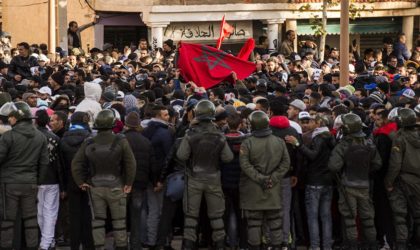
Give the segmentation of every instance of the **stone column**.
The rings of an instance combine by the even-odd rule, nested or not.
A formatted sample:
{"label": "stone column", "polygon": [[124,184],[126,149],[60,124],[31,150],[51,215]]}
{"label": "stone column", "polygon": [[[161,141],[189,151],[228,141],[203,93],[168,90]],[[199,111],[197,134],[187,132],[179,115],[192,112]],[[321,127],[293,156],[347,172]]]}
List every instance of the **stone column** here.
{"label": "stone column", "polygon": [[414,21],[414,16],[404,16],[403,19],[402,30],[404,34],[405,32],[406,38],[406,45],[408,49],[410,52],[413,47],[413,39]]}
{"label": "stone column", "polygon": [[152,47],[152,49],[158,48],[163,46],[164,28],[170,23],[152,23],[148,26],[151,26],[151,40],[149,41]]}
{"label": "stone column", "polygon": [[[296,35],[297,35],[297,20],[293,19],[288,19],[290,20],[286,20],[286,33],[288,30],[292,30],[295,31]],[[294,43],[294,51],[298,51],[297,46],[297,36],[295,40]]]}
{"label": "stone column", "polygon": [[269,44],[269,50],[272,51],[278,51],[279,47],[279,24],[283,23],[283,20],[279,19],[269,19],[271,20],[267,20],[267,29]]}
{"label": "stone column", "polygon": [[58,46],[60,46],[63,50],[68,51],[68,43],[67,30],[68,26],[67,17],[67,0],[59,0],[58,3],[58,34],[59,40],[58,38],[59,43]]}
{"label": "stone column", "polygon": [[49,43],[48,45],[49,53],[55,56],[56,42],[56,1],[54,0],[49,0]]}
{"label": "stone column", "polygon": [[104,44],[104,25],[102,24],[96,24],[94,27],[94,47],[102,49]]}

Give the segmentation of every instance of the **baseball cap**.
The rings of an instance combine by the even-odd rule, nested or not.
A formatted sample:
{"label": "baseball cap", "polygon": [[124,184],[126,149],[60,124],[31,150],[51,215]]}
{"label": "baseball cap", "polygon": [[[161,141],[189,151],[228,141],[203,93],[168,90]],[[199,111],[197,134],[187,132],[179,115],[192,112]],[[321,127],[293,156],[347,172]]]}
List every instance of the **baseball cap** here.
{"label": "baseball cap", "polygon": [[49,61],[48,57],[46,55],[42,54],[40,54],[38,60],[39,61],[45,62]]}
{"label": "baseball cap", "polygon": [[52,91],[51,90],[48,86],[43,86],[45,87],[41,87],[38,92],[41,94],[48,94],[50,96],[52,95]]}
{"label": "baseball cap", "polygon": [[302,100],[296,99],[289,104],[289,105],[294,107],[302,111],[306,110],[306,106],[304,102]]}
{"label": "baseball cap", "polygon": [[406,97],[410,99],[414,99],[415,95],[415,92],[411,89],[406,89],[402,94],[402,96]]}
{"label": "baseball cap", "polygon": [[312,117],[311,117],[309,113],[305,111],[303,111],[299,113],[298,118],[299,120],[312,119],[314,118]]}

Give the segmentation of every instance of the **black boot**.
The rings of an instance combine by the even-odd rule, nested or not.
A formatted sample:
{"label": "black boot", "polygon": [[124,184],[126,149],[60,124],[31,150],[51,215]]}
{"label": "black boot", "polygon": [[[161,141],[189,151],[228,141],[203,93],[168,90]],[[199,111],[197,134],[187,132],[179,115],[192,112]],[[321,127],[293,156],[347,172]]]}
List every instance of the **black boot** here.
{"label": "black boot", "polygon": [[225,250],[225,244],[224,240],[221,240],[214,243],[214,250]]}
{"label": "black boot", "polygon": [[400,241],[400,242],[397,241],[395,245],[395,248],[393,249],[398,250],[407,250],[407,243],[405,242]]}
{"label": "black boot", "polygon": [[260,250],[261,248],[261,246],[255,246],[248,244],[248,250]]}
{"label": "black boot", "polygon": [[282,249],[282,245],[272,245],[271,250],[281,250]]}
{"label": "black boot", "polygon": [[182,246],[182,250],[195,250],[195,242],[194,242],[190,240],[184,239],[183,242]]}

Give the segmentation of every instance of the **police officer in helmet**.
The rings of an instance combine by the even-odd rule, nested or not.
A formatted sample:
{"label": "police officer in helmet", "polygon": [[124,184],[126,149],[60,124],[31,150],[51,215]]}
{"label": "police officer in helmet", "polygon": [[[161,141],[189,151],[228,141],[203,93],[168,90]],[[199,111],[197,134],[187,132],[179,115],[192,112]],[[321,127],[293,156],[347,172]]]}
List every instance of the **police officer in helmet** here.
{"label": "police officer in helmet", "polygon": [[27,249],[38,249],[37,197],[37,192],[38,176],[46,173],[49,169],[49,160],[48,145],[46,137],[33,126],[31,119],[33,119],[30,108],[25,102],[17,102],[12,106],[12,110],[8,116],[8,120],[13,129],[4,133],[0,140],[0,181],[2,185],[2,197],[4,209],[2,216],[0,232],[0,249],[12,249],[13,236],[17,210],[21,210],[24,223],[24,229]]}
{"label": "police officer in helmet", "polygon": [[282,183],[284,175],[290,170],[290,160],[288,151],[285,142],[280,138],[272,134],[272,130],[269,127],[269,117],[263,111],[254,111],[249,117],[252,132],[251,136],[242,143],[240,151],[240,161],[241,173],[239,186],[240,200],[240,208],[244,211],[248,224],[248,249],[253,250],[257,250],[261,249],[261,228],[264,220],[266,221],[272,235],[272,239],[271,243],[274,250],[280,250],[282,247],[282,203],[281,199],[282,193]]}
{"label": "police officer in helmet", "polygon": [[399,130],[394,138],[392,146],[388,171],[385,180],[385,187],[387,188],[390,204],[393,211],[393,215],[395,224],[396,240],[395,250],[404,250],[408,248],[408,240],[409,234],[407,220],[406,220],[408,213],[414,221],[414,242],[416,250],[420,245],[420,171],[419,167],[420,157],[420,134],[416,122],[417,118],[414,110],[406,108],[402,108],[398,112],[396,119]]}
{"label": "police officer in helmet", "polygon": [[127,195],[130,191],[135,178],[136,166],[135,158],[126,138],[122,135],[116,135],[112,133],[112,129],[115,125],[116,118],[112,110],[103,110],[98,113],[94,123],[94,128],[98,130],[98,134],[94,137],[86,140],[76,154],[72,164],[72,175],[77,185],[83,190],[88,191],[91,204],[93,221],[92,223],[94,243],[96,249],[104,249],[105,237],[105,223],[108,207],[111,213],[116,249],[122,250],[127,248],[126,217],[126,209]]}
{"label": "police officer in helmet", "polygon": [[365,135],[362,130],[363,126],[362,120],[358,115],[350,113],[342,116],[342,120],[343,124],[342,128],[344,137],[336,146],[332,152],[328,164],[329,169],[337,175],[335,176],[340,176],[339,181],[339,198],[339,210],[344,219],[346,231],[346,247],[350,249],[358,249],[356,220],[356,216],[359,215],[364,235],[364,242],[360,245],[362,249],[377,249],[376,235],[376,231],[374,223],[374,210],[370,194],[370,177],[371,173],[381,168],[382,162],[376,147],[372,142],[365,139]]}
{"label": "police officer in helmet", "polygon": [[215,108],[214,104],[207,100],[203,100],[197,103],[195,110],[195,119],[186,135],[183,139],[177,153],[177,157],[181,160],[185,161],[189,160],[190,163],[186,173],[186,188],[184,192],[184,209],[185,217],[183,250],[195,249],[195,243],[197,238],[196,233],[201,201],[203,195],[206,201],[208,209],[208,214],[211,224],[213,230],[212,237],[216,249],[220,250],[224,249],[225,233],[223,219],[225,204],[221,183],[221,175],[219,167],[219,161],[226,162],[230,162],[233,158],[233,154],[230,149],[223,134],[221,134],[212,122],[215,118]]}

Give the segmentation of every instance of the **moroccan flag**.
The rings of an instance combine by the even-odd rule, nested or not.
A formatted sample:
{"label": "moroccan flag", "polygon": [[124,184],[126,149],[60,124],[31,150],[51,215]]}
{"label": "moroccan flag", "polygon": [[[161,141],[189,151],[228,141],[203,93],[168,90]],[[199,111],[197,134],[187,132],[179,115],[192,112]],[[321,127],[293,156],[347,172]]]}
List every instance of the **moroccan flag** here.
{"label": "moroccan flag", "polygon": [[177,67],[181,70],[181,74],[186,81],[192,81],[201,87],[208,89],[220,83],[230,77],[232,72],[236,72],[238,79],[242,80],[252,74],[257,69],[254,63],[243,60],[211,47],[201,44],[197,44],[181,43],[179,50],[179,54],[177,63]]}
{"label": "moroccan flag", "polygon": [[222,41],[223,41],[225,37],[229,37],[230,34],[234,32],[234,28],[229,24],[225,21],[225,14],[222,19],[222,20],[220,28],[220,35],[218,40],[217,41],[216,49],[220,49]]}
{"label": "moroccan flag", "polygon": [[249,38],[246,42],[245,44],[242,48],[237,57],[243,60],[248,60],[249,57],[253,50],[254,50],[255,46],[255,40],[253,38]]}

